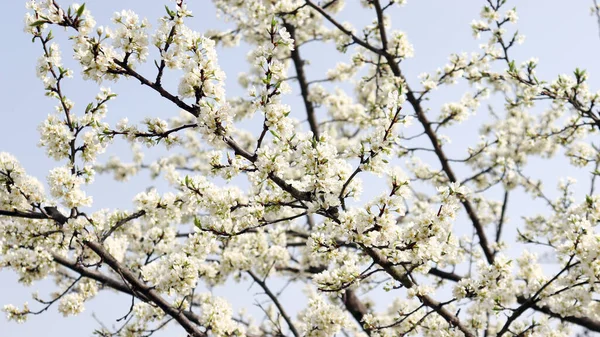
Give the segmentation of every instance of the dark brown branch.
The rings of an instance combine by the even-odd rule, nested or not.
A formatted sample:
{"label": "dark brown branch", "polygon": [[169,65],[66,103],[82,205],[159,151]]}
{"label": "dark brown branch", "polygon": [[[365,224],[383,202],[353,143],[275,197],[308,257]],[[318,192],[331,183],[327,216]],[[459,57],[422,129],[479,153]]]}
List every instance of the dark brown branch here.
{"label": "dark brown branch", "polygon": [[369,50],[377,54],[381,54],[382,50],[374,47],[360,38],[344,27],[320,7],[311,1],[310,0],[306,0],[306,4],[315,10],[342,32],[351,37],[354,42],[368,50]]}
{"label": "dark brown branch", "polygon": [[285,191],[289,193],[294,197],[299,200],[304,201],[308,201],[312,200],[311,198],[311,194],[310,192],[306,192],[300,191],[292,186],[292,185],[286,182],[282,179],[274,174],[275,173],[271,173],[267,176],[281,188]]}
{"label": "dark brown branch", "polygon": [[49,217],[42,213],[25,212],[17,210],[10,211],[6,210],[0,210],[0,216],[14,217],[32,219],[50,219]]}
{"label": "dark brown branch", "polygon": [[378,27],[382,44],[382,49],[387,52],[388,45],[388,41],[386,32],[384,24],[383,11],[381,6],[379,0],[374,0],[372,2],[375,8],[377,19]]}
{"label": "dark brown branch", "polygon": [[132,287],[135,291],[140,293],[149,300],[156,304],[164,312],[175,319],[186,331],[191,337],[204,337],[208,336],[204,332],[200,331],[196,325],[192,323],[181,310],[172,306],[169,302],[162,298],[158,292],[154,288],[147,285],[142,281],[130,270],[119,263],[100,243],[89,241],[84,241],[84,244],[101,257],[103,261],[107,263],[113,270],[124,278]]}
{"label": "dark brown branch", "polygon": [[[563,316],[559,314],[554,312],[547,306],[541,306],[534,303],[531,306],[531,308],[537,311],[566,322],[572,323],[590,330],[596,332],[600,332],[600,321],[595,320],[587,317]],[[529,300],[523,296],[518,296],[517,299],[518,303],[523,304]]]}
{"label": "dark brown branch", "polygon": [[317,120],[315,114],[315,110],[312,102],[308,99],[309,93],[309,87],[303,67],[305,63],[300,55],[299,46],[296,42],[295,26],[286,23],[285,26],[294,42],[295,46],[291,53],[291,57],[293,61],[299,83],[301,94],[305,107],[309,125],[315,139],[319,139],[319,129]]}
{"label": "dark brown branch", "polygon": [[[193,123],[191,124],[186,124],[160,133],[144,132],[140,132],[134,133],[135,137],[148,138],[154,137],[161,138],[167,138],[171,134],[185,129],[198,127],[198,123]],[[130,133],[123,131],[119,131],[111,130],[104,133],[106,135],[112,135],[110,136],[119,135],[126,135]]]}
{"label": "dark brown branch", "polygon": [[505,191],[500,218],[498,222],[496,234],[496,242],[499,242],[501,237],[502,231],[504,225],[507,206],[508,203],[509,191]]}
{"label": "dark brown branch", "polygon": [[577,262],[574,264],[570,264],[575,256],[571,256],[571,257],[563,269],[552,278],[539,288],[534,295],[528,298],[522,303],[520,307],[515,310],[510,317],[508,317],[506,322],[496,336],[501,337],[510,330],[510,325],[526,311],[530,308],[539,300],[539,296],[543,290],[549,286],[561,276],[565,272],[573,266],[578,264]]}
{"label": "dark brown branch", "polygon": [[120,220],[113,226],[102,236],[101,241],[102,242],[103,242],[115,231],[130,221],[138,218],[146,214],[145,210],[140,210]]}
{"label": "dark brown branch", "polygon": [[[142,294],[138,292],[134,292],[128,285],[120,281],[114,279],[96,270],[92,270],[85,268],[82,264],[70,261],[62,256],[53,253],[53,258],[55,262],[87,278],[92,279],[100,283],[104,286],[123,293],[134,296],[144,302],[149,302],[151,301]],[[198,316],[189,311],[184,311],[185,316],[193,322],[199,325],[200,323]]]}
{"label": "dark brown branch", "polygon": [[455,282],[459,282],[462,278],[462,276],[455,274],[455,273],[443,271],[439,269],[435,268],[431,268],[429,271],[429,274],[439,277],[443,279],[448,280]]}
{"label": "dark brown branch", "polygon": [[[553,312],[551,308],[547,306],[541,306],[531,301],[528,306],[534,310],[545,314],[551,317],[580,326],[595,332],[600,332],[600,321],[585,317],[567,316],[563,316],[557,313]],[[460,281],[463,277],[454,273],[445,272],[435,268],[432,268],[429,272],[429,274],[440,277],[444,279],[456,282]],[[525,296],[517,296],[517,302],[522,305],[529,301]]]}
{"label": "dark brown branch", "polygon": [[[166,40],[165,39],[165,44],[163,48],[158,47],[161,52],[161,55],[162,55],[167,52],[170,46],[174,36],[176,32],[176,25],[173,25]],[[156,78],[154,83],[158,86],[161,86],[161,82],[164,71],[166,64],[164,57],[161,56],[161,59],[160,65],[158,66],[158,70]]]}
{"label": "dark brown branch", "polygon": [[123,293],[135,296],[148,303],[148,299],[139,293],[134,293],[129,286],[102,273],[96,270],[92,270],[87,268],[83,265],[79,263],[73,262],[57,254],[53,254],[54,261],[63,266],[83,276],[97,281],[105,286]]}
{"label": "dark brown branch", "polygon": [[[415,295],[420,299],[423,304],[432,309],[446,321],[450,325],[458,328],[466,337],[475,337],[477,336],[464,325],[460,321],[458,317],[443,307],[443,304],[426,295]],[[372,248],[364,247],[365,252],[373,259],[373,261],[380,265],[389,275],[408,289],[412,288],[415,285],[410,279],[406,273],[400,271],[383,256]]]}
{"label": "dark brown branch", "polygon": [[113,59],[114,63],[121,67],[122,70],[125,74],[133,77],[140,81],[140,83],[147,86],[158,92],[161,96],[166,98],[170,101],[174,103],[179,107],[184,110],[198,117],[199,113],[195,108],[189,105],[184,102],[178,97],[173,95],[167,91],[159,84],[153,83],[138,73],[130,67],[124,62],[117,59]]}
{"label": "dark brown branch", "polygon": [[263,280],[262,280],[255,274],[249,270],[246,272],[251,276],[255,283],[256,283],[263,289],[265,293],[271,300],[275,305],[286,322],[290,330],[295,337],[301,337],[301,335],[296,328],[293,323],[291,319],[280,302],[276,295],[272,293],[272,292]]}
{"label": "dark brown branch", "polygon": [[364,326],[363,319],[368,312],[367,308],[360,300],[356,295],[354,291],[350,289],[346,289],[342,297],[342,301],[345,307],[351,314],[361,327],[366,334],[371,335],[371,331]]}
{"label": "dark brown branch", "polygon": [[[417,100],[412,91],[409,88],[407,94],[407,99],[414,109],[420,122],[424,128],[427,135],[442,166],[443,171],[445,172],[451,182],[457,182],[458,180],[454,172],[450,166],[448,159],[442,149],[441,144],[436,134],[431,127],[431,124],[427,118],[424,111],[421,106],[420,101]],[[474,207],[468,199],[463,199],[461,201],[477,233],[481,247],[488,263],[493,264],[494,260],[494,255],[492,249],[490,248],[488,240],[482,224],[477,215]],[[390,64],[393,71],[402,77],[399,69],[395,63]]]}

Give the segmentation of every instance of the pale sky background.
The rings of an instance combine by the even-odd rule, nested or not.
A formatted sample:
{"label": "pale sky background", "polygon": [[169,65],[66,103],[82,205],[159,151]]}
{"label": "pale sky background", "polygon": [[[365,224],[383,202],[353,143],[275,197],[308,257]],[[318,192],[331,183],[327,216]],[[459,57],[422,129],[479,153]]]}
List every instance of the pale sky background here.
{"label": "pale sky background", "polygon": [[[39,44],[31,44],[31,37],[22,32],[25,1],[9,0],[3,2],[4,17],[0,25],[3,33],[0,58],[0,150],[14,154],[29,173],[44,182],[49,169],[61,165],[46,157],[42,148],[37,147],[39,136],[36,128],[53,109],[55,102],[44,97],[42,85],[35,75],[35,64],[41,52]],[[533,57],[539,57],[538,77],[549,81],[562,73],[571,73],[577,67],[587,69],[590,75],[590,87],[594,90],[600,89],[600,41],[595,17],[588,15],[592,0],[536,0],[511,0],[505,8],[517,6],[519,17],[518,30],[527,37],[525,43],[513,49],[512,56],[519,62]],[[418,82],[416,76],[423,71],[431,72],[445,64],[449,53],[476,51],[479,44],[486,40],[473,40],[469,23],[477,18],[484,1],[468,0],[449,1],[437,0],[410,0],[405,7],[394,12],[393,26],[406,32],[415,49],[415,57],[402,64],[403,70],[414,87]],[[103,292],[96,299],[87,304],[85,312],[76,317],[63,318],[54,305],[44,314],[30,318],[26,324],[10,323],[0,316],[0,336],[49,336],[76,337],[90,335],[98,325],[91,316],[93,312],[108,326],[127,312],[130,298]],[[136,121],[147,115],[166,118],[178,114],[177,109],[133,80],[122,80],[118,83],[104,83],[120,96],[109,105],[108,122],[113,123],[124,117]],[[98,175],[94,184],[86,190],[94,197],[94,208],[130,208],[132,196],[148,187],[147,175],[143,174],[124,184],[112,184],[109,176]],[[155,25],[157,19],[164,14],[164,4],[173,5],[168,1],[92,0],[85,4],[100,25],[109,25],[112,13],[117,10],[132,9]],[[54,288],[50,279],[27,288],[18,285],[15,273],[0,270],[0,305],[11,303],[20,306],[27,300],[36,309],[30,295],[36,289],[44,299]],[[247,47],[219,51],[219,63],[227,75],[227,91],[230,96],[245,94],[237,84],[237,73],[248,70],[245,60]],[[307,69],[309,79],[323,78],[325,70],[341,60],[331,46],[323,49],[318,43],[303,49],[303,56],[319,55]],[[560,165],[549,167],[540,160],[527,171],[548,179],[547,187],[554,188],[557,177],[572,176],[580,179],[584,185],[578,191],[585,193],[587,177],[583,171]],[[205,0],[189,1],[194,17],[188,23],[198,31],[227,26],[215,17],[212,2]],[[486,108],[483,104],[479,113],[468,122],[447,132],[453,139],[450,149],[463,149],[477,139],[473,132],[486,116]],[[75,79],[66,82],[65,93],[82,109],[98,92],[96,83],[80,81],[78,68],[74,67]],[[252,305],[257,288],[248,289],[247,285],[232,284],[214,292],[229,299],[236,308]],[[343,20],[352,21],[358,29],[373,18],[373,14],[357,7],[352,0],[347,0],[348,6],[342,15]],[[450,89],[444,88],[433,93],[429,106],[433,111],[442,102],[459,100],[464,87]],[[72,65],[70,48],[61,29],[54,29],[67,66]],[[511,226],[506,235],[510,236],[520,221],[520,216],[534,210],[513,208]],[[108,151],[127,159],[130,152],[123,142],[116,142]],[[180,336],[180,330],[175,329],[155,336]],[[166,86],[176,91],[176,80],[167,77]],[[380,192],[366,189],[362,201]],[[303,105],[294,105],[299,117],[304,113]],[[166,187],[160,181],[150,182],[160,190]],[[284,295],[283,302],[295,301],[294,295]],[[291,83],[294,90],[297,96],[297,83]],[[100,162],[109,157],[105,153]]]}

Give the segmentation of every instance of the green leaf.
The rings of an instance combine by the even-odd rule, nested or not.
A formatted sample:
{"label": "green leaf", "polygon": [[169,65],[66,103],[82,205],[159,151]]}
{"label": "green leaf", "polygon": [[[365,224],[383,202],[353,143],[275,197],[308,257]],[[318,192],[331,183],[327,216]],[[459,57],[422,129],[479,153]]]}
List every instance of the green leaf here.
{"label": "green leaf", "polygon": [[273,130],[269,130],[270,133],[275,137],[280,140],[281,140],[280,136],[274,131]]}
{"label": "green leaf", "polygon": [[576,68],[574,72],[574,74],[578,82],[582,82],[580,81],[585,77],[586,71],[587,70]]}
{"label": "green leaf", "polygon": [[46,20],[40,20],[36,21],[30,24],[31,27],[35,27],[42,26],[44,24],[48,23],[48,21]]}
{"label": "green leaf", "polygon": [[87,106],[85,110],[85,113],[87,113],[92,109],[93,105],[91,102],[87,105]]}
{"label": "green leaf", "polygon": [[169,9],[169,8],[166,4],[165,7],[167,13],[170,17],[172,20],[176,15],[176,13]]}
{"label": "green leaf", "polygon": [[514,72],[516,69],[515,63],[514,60],[513,60],[509,62],[509,71]]}
{"label": "green leaf", "polygon": [[78,18],[81,17],[85,9],[85,3],[83,3],[78,9],[76,13],[76,15]]}

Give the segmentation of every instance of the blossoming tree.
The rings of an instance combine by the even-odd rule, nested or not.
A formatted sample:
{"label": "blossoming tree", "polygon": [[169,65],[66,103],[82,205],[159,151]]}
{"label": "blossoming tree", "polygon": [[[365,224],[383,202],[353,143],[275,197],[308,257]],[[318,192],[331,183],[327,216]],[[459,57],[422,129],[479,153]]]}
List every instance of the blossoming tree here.
{"label": "blossoming tree", "polygon": [[[514,60],[510,51],[523,37],[516,32],[517,12],[503,0],[484,1],[480,19],[471,23],[474,36],[484,39],[481,49],[471,54],[452,54],[444,67],[415,79],[404,76],[402,61],[414,55],[407,34],[391,29],[389,11],[405,1],[360,0],[365,14],[373,17],[372,23],[361,28],[338,20],[343,0],[214,1],[215,6],[236,28],[226,31],[195,32],[185,24],[194,19],[183,0],[170,4],[155,28],[131,11],[116,12],[112,24],[99,27],[85,5],[60,5],[53,0],[29,1],[25,27],[42,53],[36,68],[47,95],[56,101],[56,109],[40,124],[41,145],[56,163],[44,183],[27,174],[14,156],[0,152],[0,266],[14,270],[25,285],[51,276],[56,282],[56,294],[35,296],[35,305],[3,306],[8,318],[20,322],[55,305],[65,316],[80,314],[89,300],[111,289],[132,300],[119,329],[98,328],[99,336],[148,336],[168,325],[179,325],[190,336],[331,336],[342,333],[359,336],[567,336],[580,331],[600,332],[600,308],[597,285],[600,280],[600,236],[595,229],[600,220],[600,197],[593,191],[600,164],[600,150],[593,140],[600,129],[600,94],[588,90],[586,71],[576,69],[573,76],[544,79],[536,77],[536,60]],[[148,169],[171,185],[171,192],[160,194],[155,188],[139,192],[128,210],[101,209],[84,190],[98,173],[112,174],[120,182]],[[139,81],[140,91],[126,94],[160,96],[172,105],[172,115],[166,119],[148,118],[139,126],[125,119],[113,126],[104,121],[110,101],[118,95],[101,86],[112,81]],[[523,171],[531,156],[569,160],[572,165],[591,169],[589,194],[575,197],[570,180],[560,185],[558,199],[549,198],[540,182]],[[461,153],[449,153],[443,132],[471,117],[488,97],[502,97],[502,106],[480,124],[480,141]],[[250,71],[239,79],[248,91],[243,97],[227,97],[215,47],[234,47],[242,40],[249,46]],[[262,290],[261,310],[251,316],[234,313],[228,300],[201,290],[230,281],[248,282]],[[322,78],[307,78],[302,50],[309,43],[333,43],[346,63],[340,63]],[[517,220],[518,237],[502,237],[509,205],[510,194],[519,188],[547,205],[538,215]],[[99,92],[93,102],[74,105],[62,84],[75,75],[98,83]],[[459,81],[470,85],[460,101],[444,104],[439,111],[428,110],[428,98]],[[117,138],[126,138],[134,150],[133,162],[95,160]],[[52,40],[56,31],[69,36],[80,73],[62,66],[60,46]],[[281,299],[273,284],[289,283],[305,292],[300,311]],[[369,174],[382,177],[381,194],[371,200],[357,200],[364,187],[360,179]],[[166,146],[170,151],[156,161],[145,162],[140,143],[150,148]],[[386,291],[395,299],[388,308],[377,307],[367,291]],[[535,252],[551,252],[558,268],[543,271]],[[180,75],[177,89],[161,81],[167,72]],[[517,240],[531,248],[512,253],[506,245]],[[301,105],[285,104],[290,92],[300,93]],[[472,237],[460,235],[455,227],[458,221],[474,233]],[[259,128],[243,127],[252,117],[261,120]],[[139,70],[149,59],[155,66],[153,73]],[[213,180],[218,177],[230,182],[221,186]],[[335,88],[336,82],[354,90]]]}

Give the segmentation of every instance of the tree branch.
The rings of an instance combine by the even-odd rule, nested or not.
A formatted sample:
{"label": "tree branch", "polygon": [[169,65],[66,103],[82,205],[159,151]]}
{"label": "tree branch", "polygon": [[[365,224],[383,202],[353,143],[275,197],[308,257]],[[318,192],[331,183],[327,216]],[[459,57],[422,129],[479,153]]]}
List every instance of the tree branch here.
{"label": "tree branch", "polygon": [[11,211],[5,210],[0,210],[0,216],[15,217],[19,218],[36,219],[50,219],[49,217],[42,213],[26,212],[21,211],[14,209],[16,210]]}
{"label": "tree branch", "polygon": [[124,278],[135,290],[154,303],[164,312],[174,318],[188,333],[191,337],[204,337],[208,336],[204,332],[200,331],[196,325],[186,317],[182,310],[174,307],[162,297],[160,295],[154,288],[147,285],[143,282],[130,270],[122,265],[99,243],[88,241],[84,241],[84,244],[101,257],[103,261],[107,263],[113,270]]}
{"label": "tree branch", "polygon": [[356,295],[354,291],[350,289],[346,289],[342,296],[342,301],[345,307],[351,314],[366,334],[371,335],[371,331],[364,326],[363,319],[368,312],[367,308],[360,300]]}
{"label": "tree branch", "polygon": [[264,290],[266,295],[270,298],[275,305],[286,322],[291,331],[295,337],[301,337],[301,335],[296,328],[293,323],[291,319],[279,301],[276,295],[272,293],[264,281],[262,280],[255,274],[250,270],[246,272],[251,276],[255,283],[256,283]]}
{"label": "tree branch", "polygon": [[293,61],[297,76],[303,101],[306,111],[309,125],[315,139],[319,139],[319,129],[317,120],[315,114],[315,110],[312,102],[308,99],[309,91],[309,87],[303,67],[305,63],[300,55],[299,46],[296,41],[295,26],[286,23],[284,26],[288,31],[292,39],[294,39],[294,50],[291,51],[291,57]]}
{"label": "tree branch", "polygon": [[[446,321],[450,325],[458,328],[466,337],[476,337],[476,335],[460,322],[458,317],[443,307],[443,304],[426,295],[417,294],[416,296],[420,299],[423,304],[432,309]],[[388,262],[386,258],[371,248],[364,247],[365,252],[391,276],[397,281],[399,281],[402,285],[408,289],[409,289],[416,285],[411,281],[406,273],[400,271],[394,266]]]}

